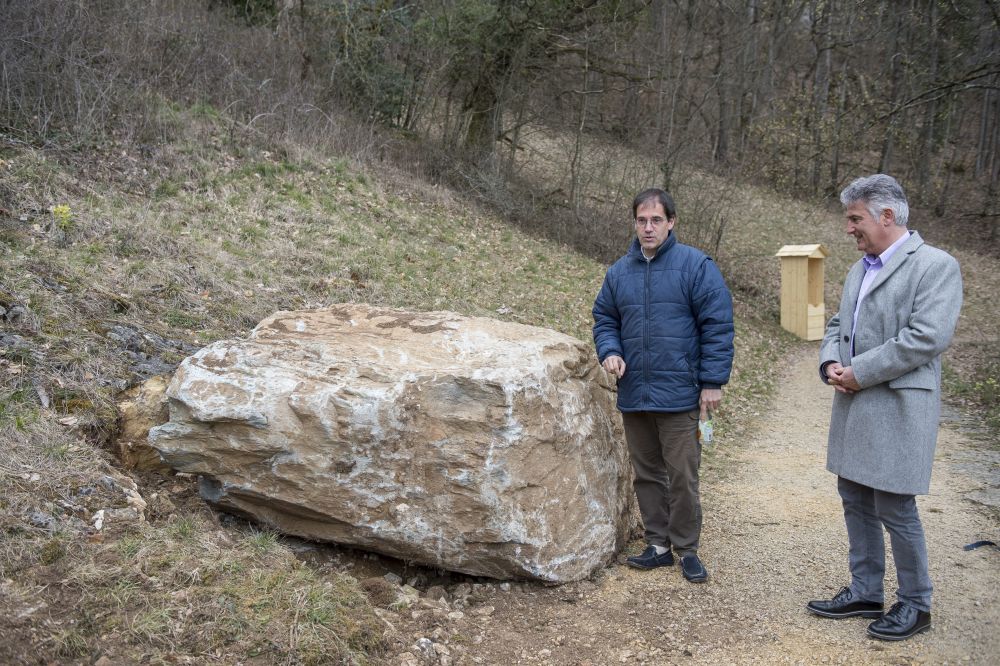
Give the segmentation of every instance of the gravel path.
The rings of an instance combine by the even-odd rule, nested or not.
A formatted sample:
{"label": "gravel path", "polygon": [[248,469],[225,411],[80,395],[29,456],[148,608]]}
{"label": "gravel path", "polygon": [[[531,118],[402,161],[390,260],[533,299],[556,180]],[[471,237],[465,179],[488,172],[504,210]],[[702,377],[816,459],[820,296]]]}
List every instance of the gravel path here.
{"label": "gravel path", "polygon": [[[478,602],[485,611],[475,609],[436,634],[454,648],[449,659],[454,663],[610,664],[615,663],[683,664],[819,664],[1000,663],[1000,551],[989,546],[966,552],[961,546],[984,538],[1000,542],[998,511],[971,500],[992,480],[970,472],[969,460],[978,458],[974,445],[954,423],[941,428],[931,495],[918,499],[927,535],[935,593],[933,630],[906,642],[886,643],[867,638],[865,619],[826,620],[809,615],[803,605],[810,599],[832,596],[847,580],[845,530],[834,476],[825,471],[825,442],[832,392],[816,378],[814,348],[808,347],[789,359],[774,410],[762,415],[756,437],[738,444],[728,443],[703,467],[703,500],[706,518],[701,553],[712,577],[704,586],[685,583],[677,567],[644,572],[615,564],[592,581],[552,588],[530,585],[493,587]],[[895,575],[891,570],[887,579],[887,601],[894,601]]]}

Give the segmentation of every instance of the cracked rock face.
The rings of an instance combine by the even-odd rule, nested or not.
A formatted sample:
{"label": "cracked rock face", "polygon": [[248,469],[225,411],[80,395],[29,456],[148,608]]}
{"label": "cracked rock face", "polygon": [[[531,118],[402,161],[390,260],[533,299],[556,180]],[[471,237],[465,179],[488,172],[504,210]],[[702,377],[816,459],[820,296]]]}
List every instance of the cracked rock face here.
{"label": "cracked rock face", "polygon": [[175,470],[202,475],[202,496],[224,510],[247,515],[282,532],[366,549],[431,566],[477,575],[562,582],[583,579],[608,562],[624,543],[634,519],[629,465],[613,394],[589,346],[551,330],[445,312],[416,313],[349,304],[316,311],[280,312],[258,324],[248,340],[213,343],[182,363],[168,387],[170,421],[151,430],[148,441]]}

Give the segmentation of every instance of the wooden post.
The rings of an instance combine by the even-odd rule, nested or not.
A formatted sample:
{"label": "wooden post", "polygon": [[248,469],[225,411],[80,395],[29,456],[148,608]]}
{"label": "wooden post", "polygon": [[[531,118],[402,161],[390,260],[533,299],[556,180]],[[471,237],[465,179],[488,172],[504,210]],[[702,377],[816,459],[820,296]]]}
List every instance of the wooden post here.
{"label": "wooden post", "polygon": [[825,327],[824,280],[824,259],[828,253],[819,243],[810,245],[787,245],[782,247],[776,255],[781,258],[781,327],[802,338],[810,341],[823,339]]}

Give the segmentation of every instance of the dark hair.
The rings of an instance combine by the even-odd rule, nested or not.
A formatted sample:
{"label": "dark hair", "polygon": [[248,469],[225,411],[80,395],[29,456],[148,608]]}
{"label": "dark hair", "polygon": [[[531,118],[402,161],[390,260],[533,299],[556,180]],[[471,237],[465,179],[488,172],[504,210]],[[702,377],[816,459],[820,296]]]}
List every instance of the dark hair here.
{"label": "dark hair", "polygon": [[632,208],[633,212],[633,220],[636,216],[638,207],[654,199],[661,204],[668,219],[672,219],[676,217],[676,210],[674,202],[671,196],[664,190],[657,188],[649,188],[639,193],[634,199]]}

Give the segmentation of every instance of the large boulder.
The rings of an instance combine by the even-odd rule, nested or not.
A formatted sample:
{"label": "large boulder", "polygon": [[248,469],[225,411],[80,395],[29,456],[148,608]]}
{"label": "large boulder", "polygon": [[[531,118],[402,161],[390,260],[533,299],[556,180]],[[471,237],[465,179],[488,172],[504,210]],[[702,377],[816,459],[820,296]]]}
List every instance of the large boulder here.
{"label": "large boulder", "polygon": [[169,421],[150,430],[149,441],[167,464],[180,471],[202,475],[202,496],[224,510],[247,515],[282,532],[359,547],[432,566],[477,575],[563,581],[582,579],[606,563],[623,544],[634,521],[629,465],[612,391],[590,348],[577,340],[551,330],[445,312],[415,313],[350,304],[315,311],[279,312],[259,324],[247,340],[216,342],[183,361],[168,387]]}

